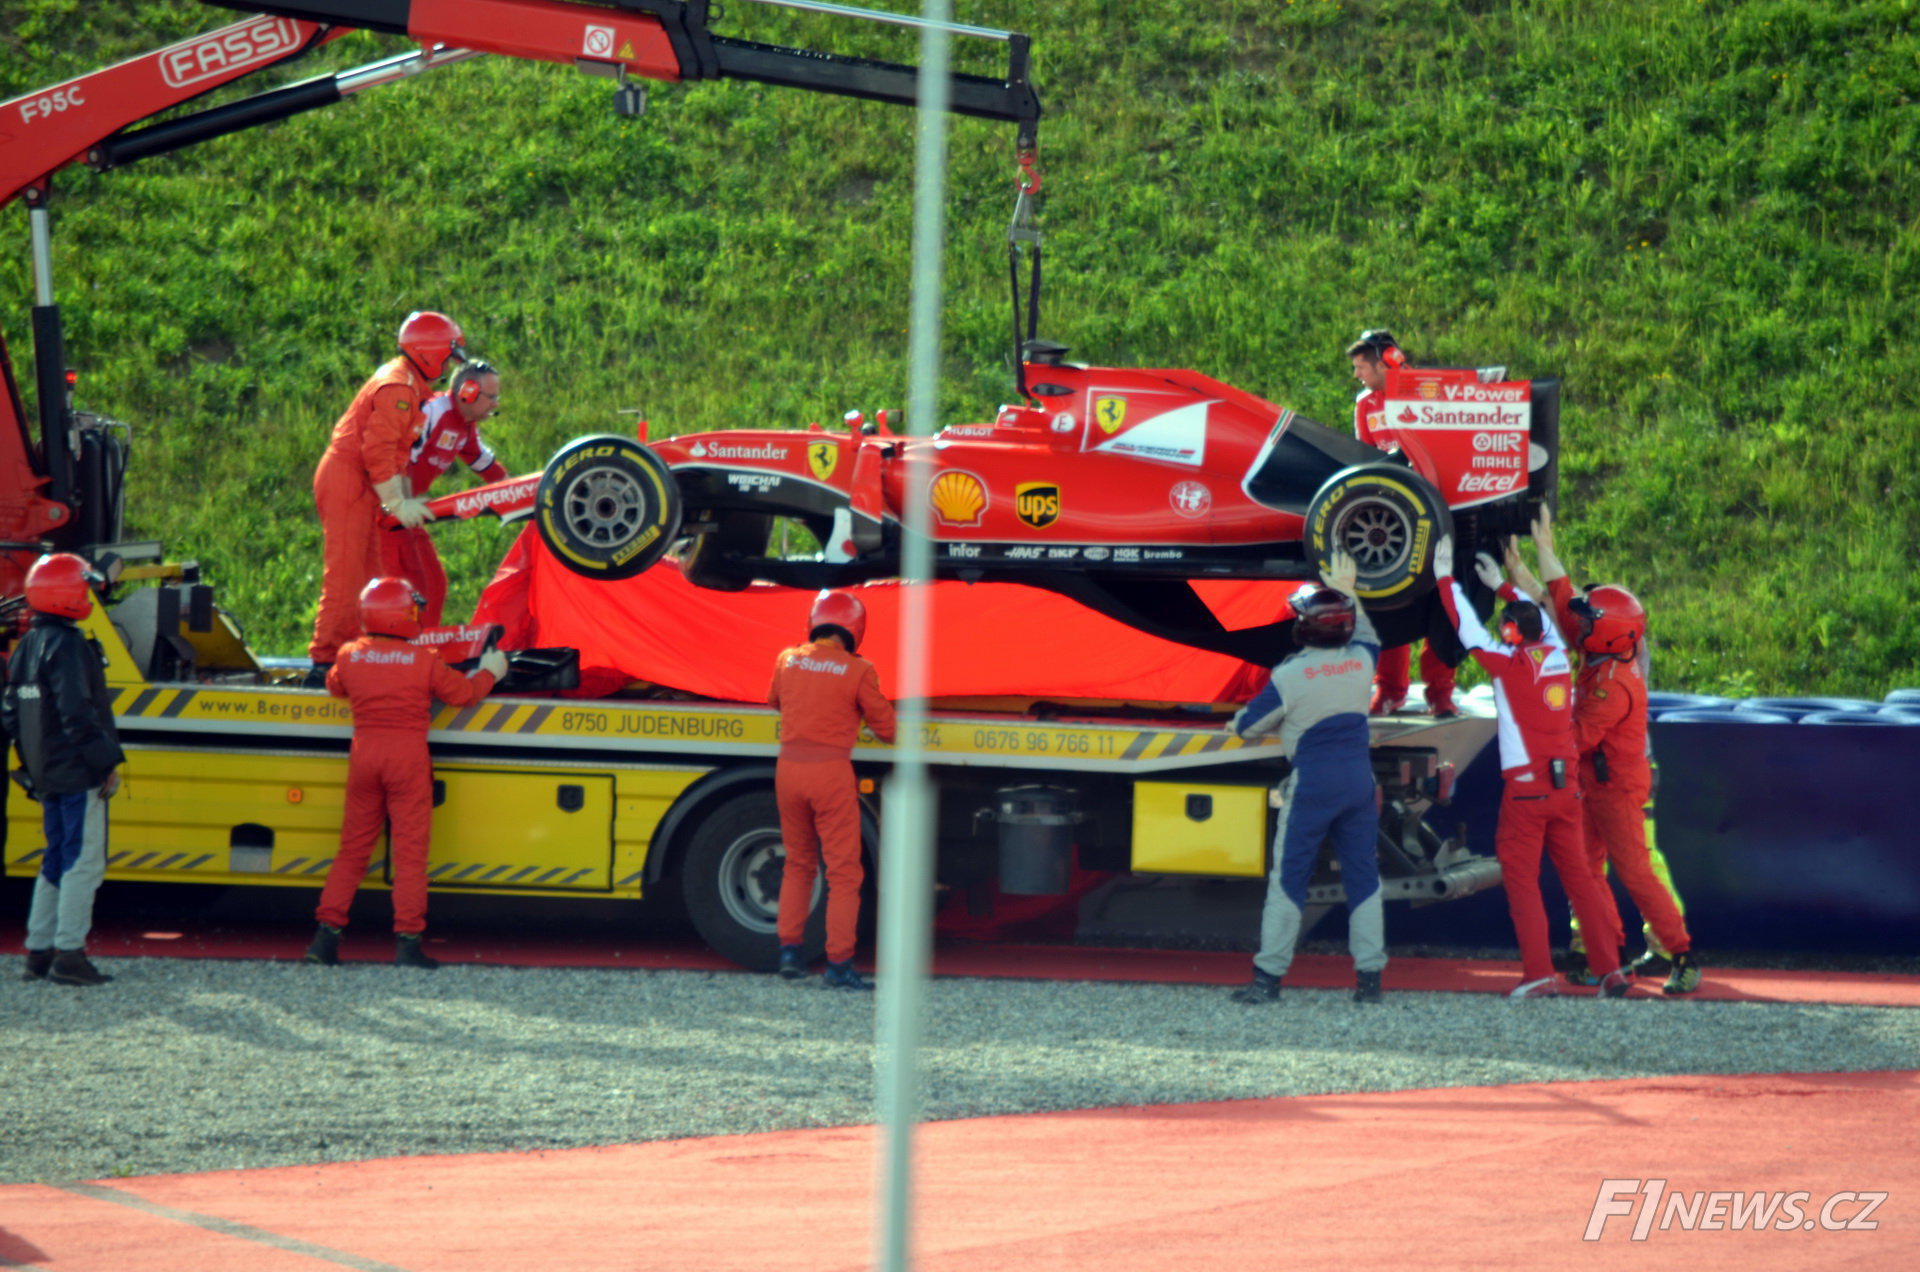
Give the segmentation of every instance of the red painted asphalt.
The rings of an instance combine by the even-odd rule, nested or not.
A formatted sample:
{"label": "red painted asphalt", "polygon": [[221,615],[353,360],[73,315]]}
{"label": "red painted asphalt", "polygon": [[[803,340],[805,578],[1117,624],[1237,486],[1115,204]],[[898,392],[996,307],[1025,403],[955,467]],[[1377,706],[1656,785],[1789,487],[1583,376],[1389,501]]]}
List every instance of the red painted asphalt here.
{"label": "red painted asphalt", "polygon": [[[1100,948],[1004,943],[945,943],[936,948],[933,965],[935,975],[1228,985],[1245,980],[1250,964],[1245,953]],[[695,941],[624,938],[466,926],[428,934],[429,952],[450,964],[739,971]],[[89,940],[97,956],[298,959],[312,930],[306,926],[227,920],[144,919],[136,917],[105,917]],[[1709,967],[1695,999],[1712,1001],[1809,1002],[1891,1007],[1920,1007],[1920,976]],[[1402,958],[1392,961],[1384,978],[1387,990],[1505,993],[1521,979],[1518,961]],[[1351,963],[1338,956],[1302,955],[1286,979],[1290,987],[1335,988],[1352,985]],[[384,961],[392,956],[388,934],[370,925],[351,929],[342,950],[345,961]],[[18,919],[0,925],[0,949],[19,949]],[[1657,980],[1636,984],[1634,996],[1661,997]]]}
{"label": "red painted asphalt", "polygon": [[[1910,1130],[1920,1119],[1920,1073],[1698,1077],[1358,1094],[981,1119],[923,1125],[916,1134],[915,1251],[923,1272],[1237,1272],[1292,1267],[1484,1272],[1489,1269],[1612,1270],[1670,1266],[1693,1272],[1801,1272],[1822,1268],[1907,1272],[1920,1264],[1920,1164]],[[67,1272],[259,1272],[332,1267],[374,1272],[652,1272],[850,1272],[870,1266],[877,1145],[873,1127],[845,1127],[550,1152],[415,1158],[60,1185],[0,1186],[0,1266]],[[1730,1230],[1728,1199],[1768,1202],[1768,1223]],[[1656,1179],[1663,1202],[1637,1241],[1638,1219]]]}

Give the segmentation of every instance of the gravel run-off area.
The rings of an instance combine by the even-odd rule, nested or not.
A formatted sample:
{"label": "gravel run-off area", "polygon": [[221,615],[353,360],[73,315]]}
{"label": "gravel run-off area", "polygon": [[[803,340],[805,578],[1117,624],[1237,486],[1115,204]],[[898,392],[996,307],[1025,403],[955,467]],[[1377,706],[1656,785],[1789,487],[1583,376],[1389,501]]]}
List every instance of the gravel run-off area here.
{"label": "gravel run-off area", "polygon": [[[327,969],[289,962],[100,958],[116,983],[86,990],[20,980],[18,958],[0,958],[0,1183],[55,1182],[427,1154],[561,1148],[874,1121],[874,999],[749,974],[454,966],[430,974],[369,964]],[[1358,1007],[1346,992],[1288,989],[1278,1005],[1240,1007],[1220,987],[942,978],[929,986],[923,1068],[928,1119],[1329,1093],[1685,1074],[1908,1069],[1920,1059],[1920,1010],[1585,997],[1514,1004],[1491,994],[1390,993],[1382,1006]]]}

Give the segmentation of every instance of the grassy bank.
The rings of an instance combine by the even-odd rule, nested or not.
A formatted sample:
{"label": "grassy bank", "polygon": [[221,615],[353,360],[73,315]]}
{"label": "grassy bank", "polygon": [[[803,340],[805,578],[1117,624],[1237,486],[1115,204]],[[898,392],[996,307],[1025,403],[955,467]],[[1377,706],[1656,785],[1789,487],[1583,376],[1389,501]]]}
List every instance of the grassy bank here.
{"label": "grassy bank", "polygon": [[[1194,366],[1338,425],[1352,396],[1341,348],[1361,326],[1391,325],[1417,360],[1505,363],[1567,384],[1563,547],[1576,575],[1629,582],[1654,610],[1663,685],[1704,691],[1866,694],[1920,681],[1912,303],[1920,282],[1920,5],[1913,0],[1581,0],[1266,0],[968,3],[955,16],[1032,33],[1042,98],[1049,287],[1043,331],[1095,362]],[[653,86],[644,119],[614,117],[606,83],[554,66],[482,58],[291,121],[105,175],[71,171],[58,185],[56,266],[82,404],[134,424],[129,530],[199,559],[262,648],[302,649],[319,568],[307,481],[328,429],[409,308],[446,308],[508,376],[494,441],[512,467],[529,471],[569,435],[630,428],[636,409],[659,431],[836,420],[849,407],[899,406],[903,399],[913,117],[899,109],[735,82]],[[1004,234],[1014,173],[1009,128],[960,120],[953,135],[945,416],[983,419],[1009,394]],[[229,11],[177,2],[103,8],[65,0],[0,0],[0,98],[226,22]],[[726,33],[913,61],[909,37],[736,5]],[[24,371],[30,283],[24,213],[0,214],[0,322]],[[442,532],[457,608],[470,603],[507,541],[498,527],[471,523]],[[402,46],[354,35],[282,76],[360,64]],[[968,70],[994,72],[997,45],[960,50]]]}

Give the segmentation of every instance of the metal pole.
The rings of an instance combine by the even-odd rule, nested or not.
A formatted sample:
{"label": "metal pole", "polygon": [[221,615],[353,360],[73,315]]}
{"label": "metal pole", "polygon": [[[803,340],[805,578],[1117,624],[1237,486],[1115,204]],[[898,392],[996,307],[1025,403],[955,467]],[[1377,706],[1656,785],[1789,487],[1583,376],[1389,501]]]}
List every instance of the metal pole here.
{"label": "metal pole", "polygon": [[[930,959],[934,837],[933,801],[922,746],[932,639],[929,586],[933,576],[929,505],[911,468],[906,495],[899,684],[902,705],[894,768],[885,805],[881,866],[878,1097],[881,1126],[880,1195],[875,1264],[885,1272],[905,1272],[911,1265],[913,1133],[920,1114],[919,1059],[927,969]],[[918,95],[912,286],[910,308],[910,383],[906,424],[910,434],[927,437],[937,430],[950,59],[949,0],[924,0]]]}
{"label": "metal pole", "polygon": [[48,209],[43,202],[29,209],[29,220],[31,251],[35,288],[35,304],[44,307],[54,305],[50,218]]}

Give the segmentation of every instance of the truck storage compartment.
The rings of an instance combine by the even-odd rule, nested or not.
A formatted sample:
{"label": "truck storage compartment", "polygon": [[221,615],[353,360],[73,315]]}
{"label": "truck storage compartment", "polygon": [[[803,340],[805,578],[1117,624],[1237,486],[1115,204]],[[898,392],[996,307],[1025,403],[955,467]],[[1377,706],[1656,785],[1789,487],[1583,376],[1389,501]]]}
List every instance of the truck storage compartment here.
{"label": "truck storage compartment", "polygon": [[1269,841],[1267,786],[1202,784],[1189,782],[1140,781],[1134,784],[1132,847],[1132,868],[1135,872],[1255,877],[1264,876]]}

